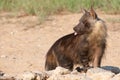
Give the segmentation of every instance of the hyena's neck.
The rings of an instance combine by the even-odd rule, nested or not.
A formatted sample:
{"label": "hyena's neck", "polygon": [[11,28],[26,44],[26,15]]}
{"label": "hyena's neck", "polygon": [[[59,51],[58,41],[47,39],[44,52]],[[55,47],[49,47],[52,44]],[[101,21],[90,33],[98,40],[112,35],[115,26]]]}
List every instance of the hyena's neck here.
{"label": "hyena's neck", "polygon": [[92,43],[98,42],[98,44],[102,42],[103,42],[103,39],[105,42],[107,35],[107,30],[104,22],[100,20],[96,22],[93,28],[93,32],[92,30],[91,34],[89,34],[87,40],[90,42],[94,42]]}

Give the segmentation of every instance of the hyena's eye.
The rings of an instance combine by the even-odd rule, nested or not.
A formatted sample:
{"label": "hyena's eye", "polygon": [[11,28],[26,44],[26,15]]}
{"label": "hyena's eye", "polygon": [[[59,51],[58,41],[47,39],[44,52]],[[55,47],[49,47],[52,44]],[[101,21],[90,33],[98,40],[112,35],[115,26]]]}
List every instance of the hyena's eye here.
{"label": "hyena's eye", "polygon": [[91,26],[89,25],[91,24],[87,23],[84,25],[88,28]]}
{"label": "hyena's eye", "polygon": [[90,25],[88,21],[86,20],[82,23],[84,23],[85,27],[89,28]]}

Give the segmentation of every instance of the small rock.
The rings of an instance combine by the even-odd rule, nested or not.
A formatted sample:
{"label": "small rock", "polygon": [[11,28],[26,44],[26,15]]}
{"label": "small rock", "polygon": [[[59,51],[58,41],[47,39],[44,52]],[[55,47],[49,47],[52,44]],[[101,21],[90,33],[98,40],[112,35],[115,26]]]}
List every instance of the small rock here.
{"label": "small rock", "polygon": [[0,72],[0,77],[4,75],[5,73],[1,71]]}
{"label": "small rock", "polygon": [[21,79],[26,80],[34,80],[35,78],[35,74],[34,74],[31,72],[26,72],[23,74],[23,78]]}
{"label": "small rock", "polygon": [[62,67],[57,67],[55,68],[57,69],[53,70],[53,74],[58,74],[56,75],[60,74],[59,75],[69,74],[71,71]]}
{"label": "small rock", "polygon": [[44,72],[35,72],[36,80],[47,80],[48,76],[49,75]]}
{"label": "small rock", "polygon": [[47,80],[93,80],[91,79],[85,75],[83,74],[76,74],[78,75],[72,74],[67,74],[63,75],[54,75],[50,76]]}
{"label": "small rock", "polygon": [[5,73],[0,71],[0,80],[15,80],[15,78]]}
{"label": "small rock", "polygon": [[47,78],[47,74],[46,74],[43,72],[39,72],[35,73],[37,72],[27,71],[29,72],[25,72],[16,76],[16,80],[46,80]]}
{"label": "small rock", "polygon": [[3,55],[0,56],[2,58],[7,58],[9,56]]}
{"label": "small rock", "polygon": [[87,71],[87,76],[93,80],[110,80],[115,74],[109,71],[99,68],[92,68]]}
{"label": "small rock", "polygon": [[76,70],[74,70],[70,73],[72,74],[76,74],[76,75],[81,73]]}

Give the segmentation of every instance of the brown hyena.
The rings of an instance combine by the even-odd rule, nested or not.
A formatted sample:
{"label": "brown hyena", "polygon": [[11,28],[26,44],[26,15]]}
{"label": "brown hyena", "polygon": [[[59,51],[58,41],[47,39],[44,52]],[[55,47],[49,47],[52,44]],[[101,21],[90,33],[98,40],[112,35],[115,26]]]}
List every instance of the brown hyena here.
{"label": "brown hyena", "polygon": [[105,25],[104,21],[103,21],[99,18],[98,17],[96,13],[93,9],[92,6],[89,12],[85,10],[83,15],[79,21],[79,23],[73,28],[75,32],[65,36],[57,40],[53,45],[48,52],[46,56],[45,69],[48,70],[52,70],[59,66],[66,68],[72,71],[74,66],[79,64],[83,66],[83,70],[86,72],[90,64],[92,64],[93,67],[100,67],[101,61],[102,58],[105,51],[106,45],[107,30]]}

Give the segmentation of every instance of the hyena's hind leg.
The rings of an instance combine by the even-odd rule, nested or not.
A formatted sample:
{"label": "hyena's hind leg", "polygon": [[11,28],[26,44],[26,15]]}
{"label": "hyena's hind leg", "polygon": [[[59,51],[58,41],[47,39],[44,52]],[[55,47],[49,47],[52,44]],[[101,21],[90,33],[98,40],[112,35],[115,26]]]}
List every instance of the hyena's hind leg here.
{"label": "hyena's hind leg", "polygon": [[63,55],[62,55],[57,58],[58,60],[59,66],[63,67],[70,70],[71,72],[73,69],[73,61],[69,58]]}
{"label": "hyena's hind leg", "polygon": [[49,53],[48,51],[46,58],[45,65],[45,70],[48,70],[46,71],[51,70],[52,70],[56,68],[57,66],[57,61],[55,55],[53,53]]}

